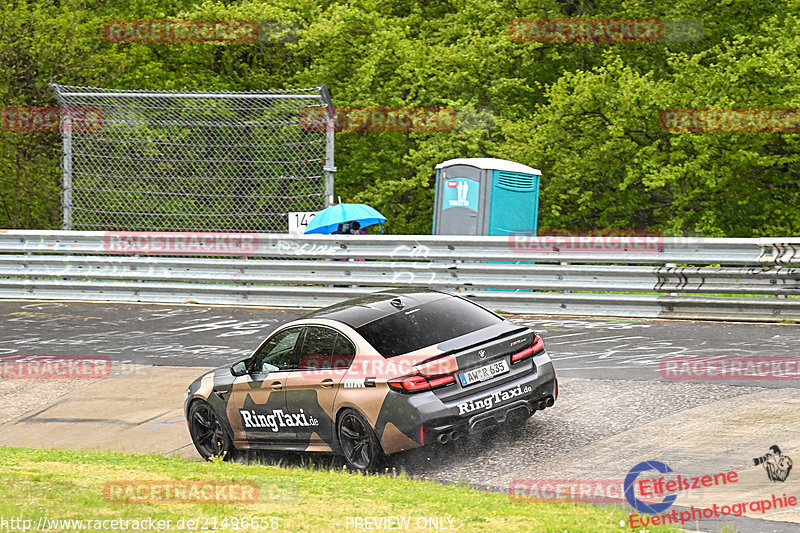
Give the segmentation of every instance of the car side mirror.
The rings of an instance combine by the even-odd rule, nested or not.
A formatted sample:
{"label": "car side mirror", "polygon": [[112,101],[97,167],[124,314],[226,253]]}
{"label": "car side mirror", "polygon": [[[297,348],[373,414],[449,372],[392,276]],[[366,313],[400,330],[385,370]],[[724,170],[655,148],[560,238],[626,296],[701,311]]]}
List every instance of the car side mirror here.
{"label": "car side mirror", "polygon": [[246,363],[247,360],[243,360],[238,362],[231,366],[230,371],[233,376],[237,377],[242,376],[248,374],[248,371]]}

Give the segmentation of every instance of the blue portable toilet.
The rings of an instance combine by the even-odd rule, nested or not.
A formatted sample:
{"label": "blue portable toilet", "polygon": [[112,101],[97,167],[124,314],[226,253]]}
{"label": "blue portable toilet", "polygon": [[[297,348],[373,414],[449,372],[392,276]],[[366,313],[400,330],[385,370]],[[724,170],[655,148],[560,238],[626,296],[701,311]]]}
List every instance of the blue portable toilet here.
{"label": "blue portable toilet", "polygon": [[488,235],[492,236],[523,235],[536,235],[541,171],[519,163],[495,158],[462,158],[449,160],[436,165],[435,202],[433,220],[433,235]]}

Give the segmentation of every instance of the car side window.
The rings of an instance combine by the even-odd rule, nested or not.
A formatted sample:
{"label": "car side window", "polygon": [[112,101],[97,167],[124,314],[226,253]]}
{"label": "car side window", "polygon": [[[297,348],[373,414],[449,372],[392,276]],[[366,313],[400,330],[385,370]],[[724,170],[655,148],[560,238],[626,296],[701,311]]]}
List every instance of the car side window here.
{"label": "car side window", "polygon": [[257,352],[250,367],[251,372],[257,372],[266,373],[279,370],[283,371],[290,370],[295,370],[299,368],[300,352],[296,349],[303,327],[292,327],[281,331],[272,336]]}
{"label": "car side window", "polygon": [[340,369],[347,369],[355,358],[356,350],[354,344],[344,335],[329,327],[315,326],[309,326],[306,331],[302,349],[301,365],[304,369],[313,370]]}
{"label": "car side window", "polygon": [[302,355],[300,365],[305,369],[329,369],[336,341],[337,331],[331,328],[318,326],[308,326],[306,330],[302,347]]}
{"label": "car side window", "polygon": [[340,333],[337,336],[332,359],[332,368],[339,369],[348,369],[354,360],[356,353],[356,349],[354,345],[347,337]]}

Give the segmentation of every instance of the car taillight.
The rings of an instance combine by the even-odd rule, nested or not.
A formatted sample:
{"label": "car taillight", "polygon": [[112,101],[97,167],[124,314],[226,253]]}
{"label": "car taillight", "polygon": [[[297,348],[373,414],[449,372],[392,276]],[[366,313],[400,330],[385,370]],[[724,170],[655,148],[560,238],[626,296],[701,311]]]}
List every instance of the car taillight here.
{"label": "car taillight", "polygon": [[405,393],[414,393],[432,390],[447,386],[455,383],[455,378],[451,374],[429,377],[424,376],[420,374],[416,374],[388,380],[388,386],[393,390]]}
{"label": "car taillight", "polygon": [[536,335],[532,346],[519,352],[515,353],[511,355],[511,363],[513,364],[522,361],[531,357],[540,351],[544,350],[544,344],[542,338]]}

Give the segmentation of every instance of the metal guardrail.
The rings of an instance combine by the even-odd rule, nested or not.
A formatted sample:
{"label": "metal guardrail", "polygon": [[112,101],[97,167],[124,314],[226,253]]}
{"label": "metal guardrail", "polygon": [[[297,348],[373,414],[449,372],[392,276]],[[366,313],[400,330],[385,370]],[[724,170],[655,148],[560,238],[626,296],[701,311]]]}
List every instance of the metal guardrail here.
{"label": "metal guardrail", "polygon": [[526,314],[643,317],[772,321],[800,321],[800,269],[784,266],[800,263],[800,238],[744,239],[681,238],[613,239],[608,238],[415,236],[305,236],[293,238],[284,234],[205,234],[0,230],[0,298],[24,298],[319,307],[387,287],[428,287],[458,293],[492,309]]}
{"label": "metal guardrail", "polygon": [[800,264],[800,237],[786,237],[782,238],[763,238],[755,240],[761,249],[759,261],[765,263],[769,263],[777,265]]}
{"label": "metal guardrail", "polygon": [[[245,248],[236,255],[257,257],[308,258],[424,259],[433,260],[598,263],[669,263],[758,265],[761,252],[755,239],[691,238],[645,237],[636,242],[624,237],[581,237],[584,241],[562,237],[512,237],[405,235],[314,235],[291,237],[285,234],[267,234],[241,233]],[[146,255],[188,255],[159,249],[151,243],[160,238],[174,240],[174,235],[189,235],[181,233],[7,230],[0,234],[0,252],[48,252],[119,255],[145,253],[144,247],[136,245],[136,239],[140,234],[150,245]],[[199,239],[199,246],[208,250],[207,255],[220,255],[216,242],[206,243]],[[581,244],[585,244],[588,251],[577,249]],[[600,245],[591,249],[593,241]],[[190,255],[201,254],[195,250]]]}

